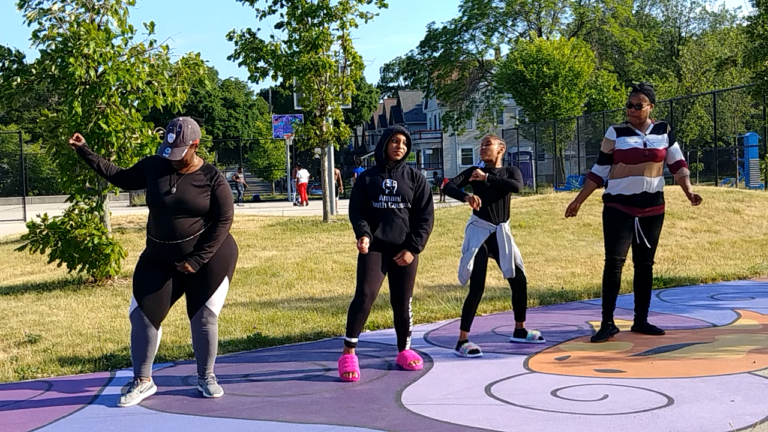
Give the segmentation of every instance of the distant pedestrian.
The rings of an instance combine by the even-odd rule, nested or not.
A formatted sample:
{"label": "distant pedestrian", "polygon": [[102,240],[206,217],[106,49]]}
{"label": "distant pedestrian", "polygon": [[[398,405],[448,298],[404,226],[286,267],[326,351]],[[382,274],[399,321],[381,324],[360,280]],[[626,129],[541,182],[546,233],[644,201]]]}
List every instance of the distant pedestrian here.
{"label": "distant pedestrian", "polygon": [[366,169],[362,167],[362,162],[359,158],[355,160],[356,167],[353,171],[353,184],[357,179],[365,170]]}
{"label": "distant pedestrian", "polygon": [[344,186],[342,177],[341,172],[338,168],[334,168],[334,180],[335,202],[335,207],[338,212],[338,204],[339,196],[344,193]]}
{"label": "distant pedestrian", "polygon": [[308,200],[307,189],[310,176],[309,172],[305,169],[304,169],[300,163],[297,163],[296,166],[298,170],[296,174],[296,185],[300,198],[300,206],[308,206]]}
{"label": "distant pedestrian", "polygon": [[299,170],[298,164],[295,164],[291,172],[291,176],[290,181],[287,181],[288,192],[292,202],[296,206],[300,205],[300,200],[298,196],[298,193],[296,185],[296,177]]}
{"label": "distant pedestrian", "polygon": [[440,195],[439,200],[440,203],[445,202],[445,195],[443,189],[443,178],[437,170],[435,170],[434,172],[433,170],[433,175],[434,185],[438,188],[439,192]]}
{"label": "distant pedestrian", "polygon": [[233,177],[233,181],[235,181],[235,186],[237,194],[237,206],[243,206],[244,198],[244,192],[248,186],[245,180],[244,174],[243,167],[239,167],[237,173]]}

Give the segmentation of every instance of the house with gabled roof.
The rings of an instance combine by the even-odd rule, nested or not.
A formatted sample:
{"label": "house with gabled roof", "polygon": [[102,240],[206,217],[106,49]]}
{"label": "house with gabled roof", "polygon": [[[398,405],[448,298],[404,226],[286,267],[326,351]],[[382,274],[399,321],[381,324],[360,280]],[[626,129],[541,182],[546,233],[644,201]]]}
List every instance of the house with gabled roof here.
{"label": "house with gabled roof", "polygon": [[[477,129],[476,117],[468,121],[465,132],[460,135],[451,134],[450,130],[442,124],[441,118],[448,108],[434,97],[424,98],[424,92],[416,90],[397,91],[396,97],[383,99],[377,110],[365,125],[363,134],[365,138],[355,152],[360,157],[366,161],[366,165],[373,164],[373,152],[382,133],[388,126],[399,125],[405,127],[410,131],[413,141],[413,149],[409,163],[417,167],[431,180],[435,171],[441,176],[453,177],[462,171],[476,164],[479,160],[480,139],[483,132]],[[505,163],[510,164],[524,153],[530,157],[533,152],[533,144],[523,138],[510,141],[507,132],[518,125],[518,119],[525,115],[512,99],[507,99],[504,104],[504,109],[497,114],[497,127],[490,132],[503,137],[508,143],[507,155],[505,155]]]}

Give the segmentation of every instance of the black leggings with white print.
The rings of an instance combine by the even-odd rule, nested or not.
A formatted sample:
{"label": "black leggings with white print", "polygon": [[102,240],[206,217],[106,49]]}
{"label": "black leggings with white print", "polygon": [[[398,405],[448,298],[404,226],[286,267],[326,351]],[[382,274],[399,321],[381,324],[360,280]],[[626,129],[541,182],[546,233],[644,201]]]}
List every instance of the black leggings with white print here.
{"label": "black leggings with white print", "polygon": [[345,346],[349,348],[356,348],[359,336],[363,329],[385,277],[389,278],[390,300],[394,315],[394,324],[399,352],[410,349],[412,326],[412,316],[411,303],[418,265],[418,255],[414,255],[414,261],[409,266],[399,266],[394,259],[396,254],[392,253],[371,251],[367,255],[359,254],[357,268],[357,284],[354,298],[349,307],[346,330]]}
{"label": "black leggings with white print", "polygon": [[129,315],[132,326],[131,333],[131,353],[135,378],[150,378],[153,361],[159,345],[162,333],[162,324],[172,307],[182,296],[186,297],[187,314],[190,320],[193,348],[197,362],[198,376],[202,378],[212,374],[217,353],[218,343],[218,318],[224,303],[233,276],[239,252],[233,237],[229,234],[213,257],[194,274],[184,274],[178,271],[175,264],[155,257],[145,251],[139,259],[133,276],[133,295]]}

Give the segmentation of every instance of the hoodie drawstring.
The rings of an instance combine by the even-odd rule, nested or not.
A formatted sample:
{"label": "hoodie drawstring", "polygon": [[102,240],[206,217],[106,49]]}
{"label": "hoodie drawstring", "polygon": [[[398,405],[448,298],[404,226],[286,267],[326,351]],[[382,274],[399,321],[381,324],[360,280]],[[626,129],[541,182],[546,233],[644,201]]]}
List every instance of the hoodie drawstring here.
{"label": "hoodie drawstring", "polygon": [[643,233],[640,224],[639,218],[635,216],[635,237],[637,238],[637,242],[640,243],[640,239],[641,235],[645,243],[648,248],[650,249],[651,247]]}

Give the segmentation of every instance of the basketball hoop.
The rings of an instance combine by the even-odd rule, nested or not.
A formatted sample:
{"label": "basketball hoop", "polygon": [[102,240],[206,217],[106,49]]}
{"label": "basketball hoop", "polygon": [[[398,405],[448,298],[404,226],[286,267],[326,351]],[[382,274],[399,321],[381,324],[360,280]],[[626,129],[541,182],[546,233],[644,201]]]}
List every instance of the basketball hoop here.
{"label": "basketball hoop", "polygon": [[286,134],[284,134],[283,137],[285,140],[292,140],[293,138],[293,134],[289,133]]}

